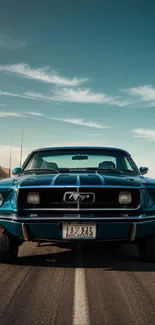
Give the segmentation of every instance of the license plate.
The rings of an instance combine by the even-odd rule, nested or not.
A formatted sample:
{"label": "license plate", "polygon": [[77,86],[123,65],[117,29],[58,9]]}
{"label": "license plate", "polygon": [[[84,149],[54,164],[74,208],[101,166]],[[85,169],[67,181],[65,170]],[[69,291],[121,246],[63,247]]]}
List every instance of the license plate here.
{"label": "license plate", "polygon": [[96,224],[84,223],[74,223],[70,222],[72,223],[63,223],[62,230],[63,239],[95,239],[96,237]]}

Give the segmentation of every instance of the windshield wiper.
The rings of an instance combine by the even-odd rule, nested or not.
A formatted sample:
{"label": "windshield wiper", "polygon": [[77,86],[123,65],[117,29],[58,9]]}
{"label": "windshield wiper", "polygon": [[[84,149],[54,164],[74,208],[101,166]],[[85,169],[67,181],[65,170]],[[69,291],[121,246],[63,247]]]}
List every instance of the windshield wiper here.
{"label": "windshield wiper", "polygon": [[35,169],[31,169],[23,171],[22,174],[38,173],[42,173],[40,174],[46,173],[50,173],[48,172],[52,173],[56,173],[60,174],[61,173],[57,170],[53,168],[48,168],[42,169],[39,168]]}
{"label": "windshield wiper", "polygon": [[86,168],[86,170],[91,170],[89,171],[93,170],[97,172],[97,173],[102,172],[113,173],[111,172],[117,173],[124,174],[122,170],[114,168],[99,168],[91,167],[93,168],[89,167],[91,168]]}

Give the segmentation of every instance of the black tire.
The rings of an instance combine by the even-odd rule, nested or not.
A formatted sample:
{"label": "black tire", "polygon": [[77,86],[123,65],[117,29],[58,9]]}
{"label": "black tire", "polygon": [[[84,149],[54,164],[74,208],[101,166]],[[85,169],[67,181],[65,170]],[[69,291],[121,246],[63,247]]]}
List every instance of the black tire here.
{"label": "black tire", "polygon": [[146,239],[141,240],[137,243],[139,254],[139,256],[141,261],[150,262],[155,262],[155,238],[148,238]]}
{"label": "black tire", "polygon": [[8,263],[13,261],[17,258],[18,254],[18,245],[16,241],[12,238],[9,236],[5,234],[0,234],[0,262],[8,262]]}

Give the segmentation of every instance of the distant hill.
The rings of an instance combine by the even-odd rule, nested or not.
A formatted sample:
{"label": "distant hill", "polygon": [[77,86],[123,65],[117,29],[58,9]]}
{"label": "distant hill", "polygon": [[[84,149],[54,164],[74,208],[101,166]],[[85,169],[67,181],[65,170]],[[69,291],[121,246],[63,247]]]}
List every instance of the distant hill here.
{"label": "distant hill", "polygon": [[0,180],[1,178],[5,178],[9,177],[9,170],[10,169],[6,168],[0,166]]}

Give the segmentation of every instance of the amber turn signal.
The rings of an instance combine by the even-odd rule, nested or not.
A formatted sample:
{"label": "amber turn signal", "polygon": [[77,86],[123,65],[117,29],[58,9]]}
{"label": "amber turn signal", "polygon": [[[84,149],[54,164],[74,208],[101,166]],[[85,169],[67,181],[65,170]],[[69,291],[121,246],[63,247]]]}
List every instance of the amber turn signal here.
{"label": "amber turn signal", "polygon": [[4,229],[1,225],[0,227],[0,233],[3,233],[4,231]]}

